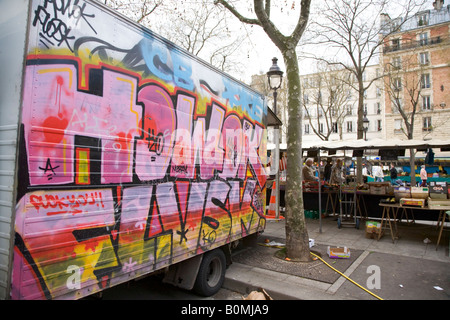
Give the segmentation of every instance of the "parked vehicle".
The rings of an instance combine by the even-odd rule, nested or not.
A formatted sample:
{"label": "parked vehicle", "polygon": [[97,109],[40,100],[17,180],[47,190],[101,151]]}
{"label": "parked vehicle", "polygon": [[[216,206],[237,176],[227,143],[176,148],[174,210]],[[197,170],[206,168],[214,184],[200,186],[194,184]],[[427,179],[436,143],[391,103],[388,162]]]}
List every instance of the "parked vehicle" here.
{"label": "parked vehicle", "polygon": [[226,266],[230,261],[230,247],[238,241],[252,237],[264,229],[266,178],[265,172],[267,107],[262,95],[147,29],[131,21],[96,1],[17,0],[1,2],[0,37],[2,74],[0,85],[0,148],[1,152],[0,213],[0,299],[78,299],[130,280],[160,271],[165,271],[167,281],[205,295],[214,294],[222,285]]}

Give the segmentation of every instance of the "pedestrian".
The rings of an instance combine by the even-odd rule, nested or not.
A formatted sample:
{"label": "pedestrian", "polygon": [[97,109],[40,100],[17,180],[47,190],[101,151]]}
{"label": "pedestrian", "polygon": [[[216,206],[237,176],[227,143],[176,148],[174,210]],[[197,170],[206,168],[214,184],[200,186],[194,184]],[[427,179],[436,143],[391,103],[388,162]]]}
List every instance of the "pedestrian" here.
{"label": "pedestrian", "polygon": [[283,152],[279,162],[279,171],[281,171],[281,172],[286,170],[287,164],[287,157],[285,152]]}
{"label": "pedestrian", "polygon": [[318,181],[319,179],[319,178],[315,176],[315,171],[313,167],[312,168],[313,160],[312,158],[308,158],[305,162],[305,166],[304,164],[302,171],[303,179],[305,181]]}
{"label": "pedestrian", "polygon": [[343,183],[344,179],[343,173],[342,170],[342,161],[341,159],[337,159],[335,164],[332,166],[330,180],[330,184],[335,184],[339,185]]}
{"label": "pedestrian", "polygon": [[332,170],[331,160],[327,160],[327,164],[325,165],[324,172],[324,180],[328,182],[329,182],[331,175],[331,168]]}
{"label": "pedestrian", "polygon": [[392,162],[390,170],[390,174],[391,184],[396,184],[396,182],[398,175],[397,171],[394,164]]}
{"label": "pedestrian", "polygon": [[425,165],[422,165],[421,168],[420,173],[420,177],[422,181],[420,185],[422,187],[426,187],[427,185],[427,173],[425,167]]}
{"label": "pedestrian", "polygon": [[372,167],[372,172],[376,182],[383,182],[384,180],[384,174],[381,166],[380,163],[376,163],[378,164]]}

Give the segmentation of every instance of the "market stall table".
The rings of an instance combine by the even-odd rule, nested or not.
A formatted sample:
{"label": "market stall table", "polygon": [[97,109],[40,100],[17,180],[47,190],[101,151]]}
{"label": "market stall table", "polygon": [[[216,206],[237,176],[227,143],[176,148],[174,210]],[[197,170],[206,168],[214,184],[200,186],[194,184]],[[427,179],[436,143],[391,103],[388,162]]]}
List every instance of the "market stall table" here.
{"label": "market stall table", "polygon": [[[398,232],[396,223],[399,210],[402,209],[406,212],[406,209],[417,210],[424,210],[439,211],[439,217],[437,223],[437,227],[440,227],[438,238],[436,246],[436,250],[437,250],[442,234],[446,218],[448,216],[450,220],[450,207],[431,207],[427,206],[421,207],[417,206],[403,206],[398,203],[384,203],[380,202],[379,205],[383,207],[383,211],[381,221],[381,228],[383,231],[383,225],[388,223],[390,230],[393,243],[395,239],[398,239]],[[378,241],[381,236],[381,231],[378,236]]]}

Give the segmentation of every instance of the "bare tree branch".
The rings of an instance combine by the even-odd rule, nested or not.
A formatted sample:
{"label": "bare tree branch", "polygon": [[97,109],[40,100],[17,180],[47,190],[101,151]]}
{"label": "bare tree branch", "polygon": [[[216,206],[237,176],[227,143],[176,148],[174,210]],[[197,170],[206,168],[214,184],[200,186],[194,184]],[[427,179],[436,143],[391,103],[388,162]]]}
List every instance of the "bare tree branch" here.
{"label": "bare tree branch", "polygon": [[[214,3],[215,5],[220,4],[224,6],[227,9],[237,18],[242,22],[247,24],[260,25],[261,27],[261,23],[259,20],[255,19],[247,18],[243,16],[231,5],[225,0],[215,0]],[[270,4],[270,0],[266,0],[269,2]],[[271,11],[267,12],[270,13],[270,12]]]}

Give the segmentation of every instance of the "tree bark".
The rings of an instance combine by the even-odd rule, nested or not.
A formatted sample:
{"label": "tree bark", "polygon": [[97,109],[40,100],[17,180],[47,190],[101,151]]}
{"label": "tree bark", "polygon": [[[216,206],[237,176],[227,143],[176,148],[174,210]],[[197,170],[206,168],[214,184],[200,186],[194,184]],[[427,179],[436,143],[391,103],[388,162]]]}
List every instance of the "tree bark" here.
{"label": "tree bark", "polygon": [[304,205],[302,187],[302,166],[303,162],[302,149],[302,113],[300,101],[301,94],[299,72],[299,68],[294,48],[291,52],[285,52],[283,55],[287,71],[288,91],[288,110],[289,114],[287,138],[287,172],[285,197],[286,207],[286,245],[287,255],[291,260],[300,261],[308,261],[311,259],[309,245],[309,239],[304,212]]}

